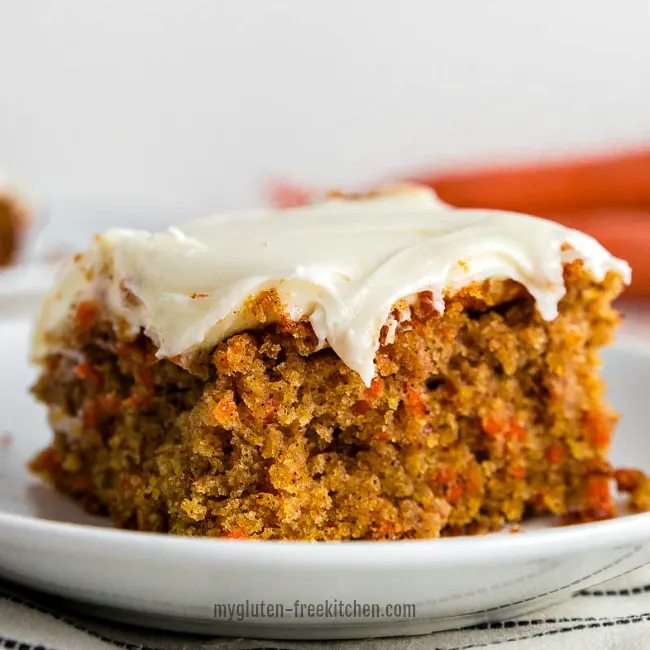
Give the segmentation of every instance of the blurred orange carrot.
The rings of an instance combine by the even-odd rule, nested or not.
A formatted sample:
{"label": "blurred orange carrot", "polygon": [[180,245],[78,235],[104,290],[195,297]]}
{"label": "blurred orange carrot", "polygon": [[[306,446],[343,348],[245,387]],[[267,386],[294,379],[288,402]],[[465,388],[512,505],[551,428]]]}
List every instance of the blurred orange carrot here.
{"label": "blurred orange carrot", "polygon": [[282,180],[271,183],[268,190],[269,200],[273,207],[284,209],[306,205],[314,200],[314,192],[306,187],[287,181]]}
{"label": "blurred orange carrot", "polygon": [[459,207],[476,207],[502,209],[537,214],[554,210],[566,211],[608,207],[629,207],[650,206],[650,150],[612,156],[551,163],[538,163],[435,174],[416,175],[412,180],[426,184],[434,188],[442,200]]}

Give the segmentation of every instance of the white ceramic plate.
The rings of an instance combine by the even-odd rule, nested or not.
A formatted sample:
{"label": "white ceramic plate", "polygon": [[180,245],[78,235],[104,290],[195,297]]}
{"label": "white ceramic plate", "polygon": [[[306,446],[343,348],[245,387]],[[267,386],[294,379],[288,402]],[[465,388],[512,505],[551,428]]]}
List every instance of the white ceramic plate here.
{"label": "white ceramic plate", "polygon": [[[25,469],[25,463],[50,437],[43,411],[26,393],[35,375],[26,362],[30,319],[28,312],[8,309],[0,290],[0,428],[14,437],[0,436],[0,575],[70,600],[69,605],[85,612],[129,622],[185,631],[273,638],[342,638],[421,633],[509,617],[540,608],[650,562],[650,514],[625,515],[610,521],[560,528],[541,522],[524,525],[523,533],[424,541],[313,544],[196,539],[113,530],[105,520],[90,517],[31,477]],[[646,395],[650,380],[650,348],[638,343],[621,344],[606,353],[606,374],[611,386],[610,398],[623,415],[613,450],[614,465],[650,467],[650,401]],[[264,617],[253,616],[254,606],[262,601],[271,606]],[[354,604],[366,607],[367,616],[355,617]],[[350,607],[342,612],[331,608],[341,602]],[[236,607],[220,612],[216,605]]]}

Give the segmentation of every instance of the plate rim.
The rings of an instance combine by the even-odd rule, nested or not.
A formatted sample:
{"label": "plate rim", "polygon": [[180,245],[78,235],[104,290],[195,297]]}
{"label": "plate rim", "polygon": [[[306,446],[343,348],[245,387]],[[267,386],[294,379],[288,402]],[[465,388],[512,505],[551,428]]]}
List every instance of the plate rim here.
{"label": "plate rim", "polygon": [[335,567],[366,568],[393,566],[483,566],[487,560],[494,564],[508,563],[534,555],[549,559],[558,556],[621,545],[636,545],[650,542],[650,512],[625,515],[610,520],[513,533],[503,532],[488,535],[416,540],[321,542],[270,540],[229,540],[136,531],[41,519],[25,515],[0,513],[1,546],[9,541],[50,553],[78,548],[82,545],[99,554],[121,556],[124,552],[141,557],[162,554],[171,559],[200,564],[209,561],[232,565],[265,566],[272,562],[277,568],[303,566],[327,569]]}

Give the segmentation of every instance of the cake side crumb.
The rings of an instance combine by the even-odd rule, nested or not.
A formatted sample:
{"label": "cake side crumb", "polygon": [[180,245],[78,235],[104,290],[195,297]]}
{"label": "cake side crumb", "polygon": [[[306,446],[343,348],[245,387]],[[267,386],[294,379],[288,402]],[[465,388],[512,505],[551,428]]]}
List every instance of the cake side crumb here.
{"label": "cake side crumb", "polygon": [[49,407],[54,443],[33,461],[31,468],[91,511],[108,513],[117,526],[142,530],[236,538],[325,540],[425,538],[484,533],[536,514],[577,514],[594,519],[612,516],[616,510],[609,487],[614,475],[606,457],[617,417],[603,400],[604,386],[599,374],[599,348],[610,341],[619,316],[609,303],[622,289],[622,279],[613,272],[597,283],[578,261],[565,267],[566,293],[554,322],[541,318],[529,293],[517,282],[494,280],[468,286],[448,298],[445,314],[437,313],[431,294],[421,293],[404,320],[397,304],[391,341],[385,338],[376,355],[376,376],[368,387],[330,348],[321,349],[309,322],[289,320],[275,291],[263,294],[249,306],[261,312],[268,325],[233,336],[189,360],[157,359],[155,345],[143,334],[127,336],[103,317],[100,306],[87,306],[77,312],[66,353],[51,355],[33,393]]}

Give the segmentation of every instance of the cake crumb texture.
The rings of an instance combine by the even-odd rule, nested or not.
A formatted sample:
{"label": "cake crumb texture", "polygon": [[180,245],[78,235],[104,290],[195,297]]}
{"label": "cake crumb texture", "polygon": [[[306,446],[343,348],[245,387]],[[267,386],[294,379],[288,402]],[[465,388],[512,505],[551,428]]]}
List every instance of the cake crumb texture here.
{"label": "cake crumb texture", "polygon": [[54,442],[34,459],[31,468],[91,512],[108,514],[118,527],[187,535],[263,539],[325,540],[427,538],[488,532],[535,514],[575,515],[590,520],[610,517],[616,512],[609,485],[615,478],[629,485],[640,506],[650,499],[646,483],[613,473],[606,457],[617,416],[604,401],[604,385],[599,374],[599,348],[610,341],[619,317],[610,302],[622,289],[622,278],[613,272],[597,283],[579,261],[565,266],[566,293],[555,321],[542,320],[524,286],[509,280],[473,284],[447,297],[445,314],[436,312],[432,295],[424,291],[410,307],[411,319],[400,322],[397,304],[392,327],[385,326],[376,359],[377,374],[369,387],[328,348],[321,349],[308,321],[289,321],[275,292],[262,293],[246,305],[262,326],[236,335],[190,358],[157,359],[155,346],[141,331],[135,338],[112,322],[99,304],[80,304],[65,333],[65,349],[48,357],[33,394],[48,406]]}

